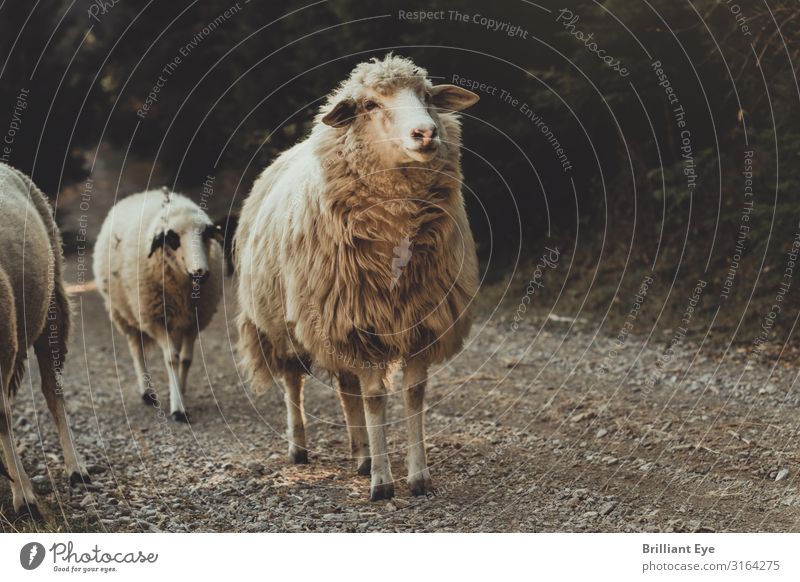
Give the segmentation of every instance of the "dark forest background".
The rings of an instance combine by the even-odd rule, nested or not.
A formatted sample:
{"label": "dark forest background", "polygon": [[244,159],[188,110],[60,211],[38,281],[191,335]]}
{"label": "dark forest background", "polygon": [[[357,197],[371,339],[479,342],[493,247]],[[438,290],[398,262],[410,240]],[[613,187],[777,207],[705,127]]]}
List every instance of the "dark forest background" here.
{"label": "dark forest background", "polygon": [[[545,246],[559,245],[563,258],[556,276],[537,300],[540,308],[583,317],[586,313],[616,321],[625,316],[642,277],[652,272],[656,280],[641,320],[673,326],[698,278],[709,282],[693,333],[726,331],[744,342],[757,330],[775,297],[800,216],[800,92],[797,79],[800,48],[798,5],[794,0],[760,2],[607,0],[601,3],[498,1],[372,2],[204,1],[98,2],[0,2],[0,135],[11,121],[20,90],[30,91],[8,161],[28,173],[53,199],[68,239],[83,182],[103,163],[115,178],[92,194],[111,198],[163,183],[196,196],[209,174],[217,180],[212,212],[221,217],[241,204],[255,177],[279,152],[302,138],[321,99],[360,61],[392,51],[411,57],[440,82],[452,82],[453,74],[503,89],[542,118],[567,153],[573,169],[565,172],[545,135],[524,113],[496,95],[487,95],[464,116],[465,193],[485,273],[488,301],[515,307]],[[743,210],[744,155],[754,151],[754,204],[742,256],[728,300],[720,292],[732,263]],[[527,39],[452,19],[419,23],[399,18],[399,10],[454,10],[514,24],[527,32]],[[686,113],[697,185],[688,189],[680,130],[651,63],[659,59]],[[168,78],[146,118],[136,116],[165,66],[212,22],[232,6],[236,12],[200,40]],[[622,78],[555,19],[565,6],[578,16],[574,29],[593,34],[597,45],[621,61],[630,74]],[[773,333],[791,338],[798,313],[797,279]]]}

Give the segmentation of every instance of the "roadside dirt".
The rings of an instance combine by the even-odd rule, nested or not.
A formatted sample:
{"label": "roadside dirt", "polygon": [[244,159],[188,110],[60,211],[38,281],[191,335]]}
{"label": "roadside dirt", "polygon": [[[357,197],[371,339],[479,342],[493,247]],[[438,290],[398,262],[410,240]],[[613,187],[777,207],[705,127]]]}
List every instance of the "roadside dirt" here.
{"label": "roadside dirt", "polygon": [[[347,437],[338,400],[325,374],[308,382],[305,395],[312,464],[294,467],[286,461],[284,406],[278,388],[254,395],[239,381],[232,346],[235,340],[235,282],[227,280],[225,301],[210,328],[202,334],[191,375],[188,402],[192,425],[171,423],[136,397],[133,366],[123,338],[113,331],[95,290],[75,295],[75,326],[65,385],[70,417],[78,445],[93,473],[93,490],[69,489],[63,474],[56,434],[34,375],[28,374],[13,410],[21,454],[49,516],[44,526],[0,518],[2,530],[126,531],[797,531],[800,517],[797,452],[798,413],[794,354],[767,356],[742,376],[748,354],[742,349],[723,351],[686,340],[663,367],[663,379],[650,388],[649,381],[669,338],[629,337],[622,347],[586,322],[555,321],[531,312],[514,332],[508,316],[482,315],[464,352],[450,363],[433,371],[427,398],[429,459],[437,491],[429,498],[411,498],[404,481],[405,428],[400,394],[391,397],[389,438],[398,496],[394,502],[369,503],[367,478],[357,476],[348,457]],[[151,354],[153,377],[162,397],[166,397],[166,375],[158,353]],[[0,511],[10,518],[10,495],[6,483],[0,483]]]}

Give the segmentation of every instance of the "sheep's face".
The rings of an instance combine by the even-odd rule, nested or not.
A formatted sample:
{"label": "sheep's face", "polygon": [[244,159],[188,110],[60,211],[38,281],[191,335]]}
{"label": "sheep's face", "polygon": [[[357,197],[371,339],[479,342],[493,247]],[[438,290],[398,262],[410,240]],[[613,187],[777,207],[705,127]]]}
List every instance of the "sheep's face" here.
{"label": "sheep's face", "polygon": [[394,88],[391,92],[382,93],[366,87],[357,96],[341,98],[321,120],[327,125],[358,132],[364,142],[369,143],[387,165],[415,162],[429,162],[436,157],[446,137],[442,135],[439,113],[461,111],[477,102],[479,97],[470,91],[453,85],[432,86],[425,81]]}
{"label": "sheep's face", "polygon": [[192,224],[170,224],[168,228],[158,231],[153,239],[150,254],[151,258],[158,249],[163,250],[163,260],[166,264],[180,272],[184,272],[190,278],[199,283],[204,283],[210,276],[209,261],[209,246],[215,240],[220,243],[222,237],[222,233],[218,226],[202,221],[196,221]]}

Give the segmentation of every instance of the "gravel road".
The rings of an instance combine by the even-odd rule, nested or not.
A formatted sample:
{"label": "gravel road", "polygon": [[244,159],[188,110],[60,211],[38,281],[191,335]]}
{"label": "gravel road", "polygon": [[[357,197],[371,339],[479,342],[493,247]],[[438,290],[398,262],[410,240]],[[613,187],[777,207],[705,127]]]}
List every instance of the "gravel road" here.
{"label": "gravel road", "polygon": [[[515,332],[508,316],[482,314],[465,351],[452,362],[433,371],[428,393],[428,447],[436,494],[426,498],[412,498],[403,480],[394,502],[368,502],[368,478],[356,475],[348,456],[347,437],[338,400],[325,374],[311,380],[305,391],[312,464],[294,467],[285,460],[284,407],[278,388],[254,395],[239,380],[231,346],[235,339],[235,281],[227,280],[225,302],[198,345],[187,397],[192,425],[171,423],[136,397],[133,365],[123,338],[113,332],[98,295],[92,290],[74,295],[76,322],[65,385],[72,426],[93,477],[92,489],[70,488],[63,477],[57,436],[34,375],[28,374],[15,405],[15,430],[22,456],[48,514],[46,524],[31,524],[12,519],[8,484],[0,482],[0,526],[3,530],[116,531],[797,531],[800,518],[797,453],[798,412],[794,355],[761,359],[745,374],[746,349],[702,346],[689,338],[676,347],[670,359],[662,357],[669,337],[645,339],[631,335],[620,347],[609,333],[598,333],[588,322],[554,321],[530,312]],[[395,478],[402,478],[405,438],[402,398],[396,393],[390,400],[389,444]],[[153,381],[166,398],[166,375],[159,357],[154,357]]]}

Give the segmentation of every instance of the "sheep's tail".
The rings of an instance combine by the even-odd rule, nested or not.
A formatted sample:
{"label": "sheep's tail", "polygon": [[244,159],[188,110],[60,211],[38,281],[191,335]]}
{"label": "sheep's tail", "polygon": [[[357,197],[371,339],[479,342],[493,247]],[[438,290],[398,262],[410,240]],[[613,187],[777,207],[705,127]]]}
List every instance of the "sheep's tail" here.
{"label": "sheep's tail", "polygon": [[36,352],[42,349],[50,351],[53,355],[52,359],[55,371],[61,373],[67,352],[70,329],[71,317],[70,304],[63,281],[63,246],[60,233],[53,217],[53,210],[45,195],[32,181],[28,176],[14,168],[7,166],[24,184],[31,202],[37,210],[44,224],[49,236],[52,255],[53,286],[52,295],[49,299],[45,331],[34,344]]}
{"label": "sheep's tail", "polygon": [[14,369],[8,384],[8,394],[10,398],[13,398],[17,393],[19,385],[21,384],[25,369],[26,353],[19,355],[14,363]]}
{"label": "sheep's tail", "polygon": [[265,335],[261,333],[251,319],[241,312],[238,317],[239,338],[237,347],[240,357],[240,362],[244,370],[246,379],[255,393],[263,392],[277,380],[277,367],[269,365],[275,363],[274,348]]}

